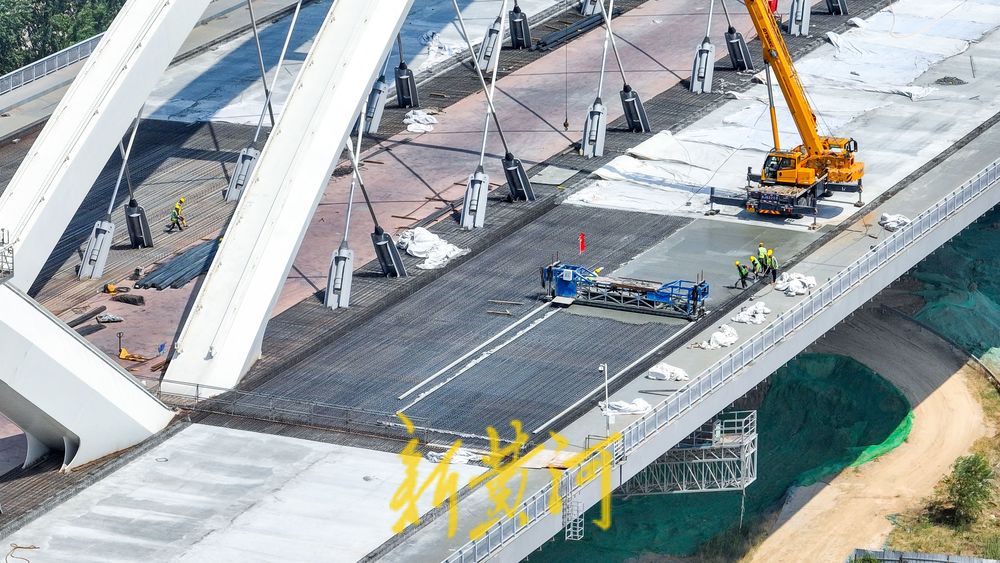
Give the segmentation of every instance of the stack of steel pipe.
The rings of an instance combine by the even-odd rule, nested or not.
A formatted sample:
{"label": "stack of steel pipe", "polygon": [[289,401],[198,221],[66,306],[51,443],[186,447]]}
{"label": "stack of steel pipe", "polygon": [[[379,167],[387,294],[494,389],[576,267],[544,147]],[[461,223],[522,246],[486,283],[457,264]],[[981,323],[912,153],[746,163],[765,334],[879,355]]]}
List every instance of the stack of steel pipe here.
{"label": "stack of steel pipe", "polygon": [[153,288],[160,290],[170,287],[175,289],[182,287],[196,277],[207,272],[219,244],[218,239],[197,245],[178,255],[135,283],[135,287],[143,289]]}

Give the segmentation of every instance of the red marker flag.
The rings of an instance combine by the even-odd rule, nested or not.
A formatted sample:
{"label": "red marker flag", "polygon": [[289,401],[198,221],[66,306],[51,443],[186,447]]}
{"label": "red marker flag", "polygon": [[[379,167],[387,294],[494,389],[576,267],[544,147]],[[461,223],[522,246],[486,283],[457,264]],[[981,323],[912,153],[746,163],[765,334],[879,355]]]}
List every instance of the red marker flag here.
{"label": "red marker flag", "polygon": [[586,242],[585,233],[581,232],[579,235],[579,254],[583,254],[586,248]]}

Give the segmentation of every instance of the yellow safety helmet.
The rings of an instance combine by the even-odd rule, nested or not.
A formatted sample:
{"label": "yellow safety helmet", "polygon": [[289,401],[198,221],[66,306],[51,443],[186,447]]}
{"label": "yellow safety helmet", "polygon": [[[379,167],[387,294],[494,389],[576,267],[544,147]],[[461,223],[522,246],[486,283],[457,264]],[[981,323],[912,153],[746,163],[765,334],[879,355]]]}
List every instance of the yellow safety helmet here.
{"label": "yellow safety helmet", "polygon": [[756,260],[757,259],[753,256],[750,256],[749,259],[751,262],[755,262]]}
{"label": "yellow safety helmet", "polygon": [[179,200],[179,203],[185,203],[185,197],[181,197]]}
{"label": "yellow safety helmet", "polygon": [[735,265],[738,266],[740,265],[740,263],[737,259],[737,261],[735,261]]}
{"label": "yellow safety helmet", "polygon": [[768,257],[769,256],[773,255],[773,249],[769,249],[767,252]]}

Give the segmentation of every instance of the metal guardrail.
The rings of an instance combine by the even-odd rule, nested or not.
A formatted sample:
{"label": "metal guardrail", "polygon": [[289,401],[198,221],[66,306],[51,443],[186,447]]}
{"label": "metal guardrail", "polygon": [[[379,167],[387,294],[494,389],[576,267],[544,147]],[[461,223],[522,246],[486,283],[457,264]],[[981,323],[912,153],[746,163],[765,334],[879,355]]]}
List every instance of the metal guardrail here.
{"label": "metal guardrail", "polygon": [[86,58],[94,51],[104,34],[101,33],[11,72],[0,77],[0,96],[5,94]]}
{"label": "metal guardrail", "polygon": [[13,246],[10,244],[8,230],[0,228],[0,284],[13,277],[14,273]]}
{"label": "metal guardrail", "polygon": [[[985,167],[980,173],[918,216],[909,224],[883,240],[862,257],[833,277],[792,308],[778,316],[762,331],[704,371],[669,399],[621,431],[622,439],[609,447],[614,455],[614,466],[620,465],[626,456],[667,425],[678,418],[735,377],[743,368],[766,353],[784,338],[817,315],[834,301],[853,289],[875,271],[897,256],[942,221],[955,213],[1000,179],[1000,159]],[[475,563],[481,561],[510,541],[516,535],[550,513],[551,483],[532,495],[522,504],[523,518],[516,514],[497,523],[482,538],[467,543],[445,559],[445,563]],[[560,496],[565,497],[581,486],[575,484],[576,471],[566,470],[559,483]],[[595,451],[588,460],[601,454]]]}

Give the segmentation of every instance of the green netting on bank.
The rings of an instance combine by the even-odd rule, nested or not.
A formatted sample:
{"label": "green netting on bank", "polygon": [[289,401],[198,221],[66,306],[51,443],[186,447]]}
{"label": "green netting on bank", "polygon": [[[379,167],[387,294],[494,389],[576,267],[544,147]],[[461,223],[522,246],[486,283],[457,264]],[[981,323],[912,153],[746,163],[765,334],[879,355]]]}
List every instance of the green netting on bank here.
{"label": "green netting on bank", "polygon": [[983,356],[992,348],[1000,346],[1000,251],[1000,207],[996,207],[958,236],[919,263],[913,275],[923,285],[918,293],[925,301],[925,306],[914,316],[919,320],[930,325],[956,342],[967,351],[977,356]]}
{"label": "green netting on bank", "polygon": [[[866,367],[850,358],[830,355],[802,354],[776,373],[773,382],[758,412],[758,480],[747,489],[745,521],[776,507],[789,486],[811,482],[849,466],[874,459],[902,443],[908,435],[912,419],[910,407],[903,395],[889,383]],[[563,542],[561,536],[530,558],[534,561],[569,562],[573,561],[608,562],[626,561],[645,554],[690,555],[715,534],[735,526],[739,520],[740,493],[725,492],[641,497],[614,502],[611,529],[604,533],[590,523],[598,514],[589,512],[584,541]]]}

